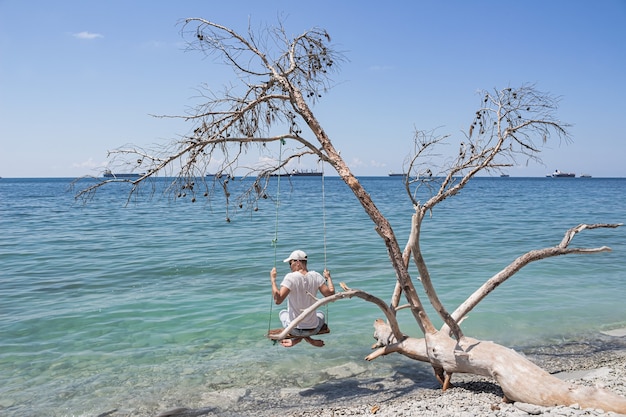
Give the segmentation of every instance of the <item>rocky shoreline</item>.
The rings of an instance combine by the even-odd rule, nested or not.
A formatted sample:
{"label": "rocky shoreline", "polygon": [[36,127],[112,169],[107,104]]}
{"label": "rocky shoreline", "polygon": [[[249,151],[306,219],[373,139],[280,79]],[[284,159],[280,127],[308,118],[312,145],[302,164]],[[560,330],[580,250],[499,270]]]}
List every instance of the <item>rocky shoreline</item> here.
{"label": "rocky shoreline", "polygon": [[[456,416],[460,417],[481,416],[512,416],[519,417],[532,415],[568,417],[589,416],[621,416],[620,414],[594,409],[581,409],[578,405],[551,407],[543,407],[530,404],[502,402],[503,393],[496,384],[484,378],[465,375],[455,375],[454,380],[455,387],[445,392],[435,389],[422,389],[405,396],[385,401],[370,400],[355,406],[343,407],[321,407],[314,409],[291,412],[287,415],[294,417],[369,416],[375,415],[381,417],[404,416]],[[556,374],[559,378],[582,385],[601,386],[626,397],[626,351],[597,353],[592,356],[577,358],[577,366],[571,369],[567,365],[575,359],[571,357],[564,361],[552,358],[541,360],[551,368],[564,369]]]}
{"label": "rocky shoreline", "polygon": [[[375,415],[380,417],[403,416],[452,416],[465,417],[482,415],[519,417],[531,415],[570,417],[587,416],[621,416],[621,414],[594,409],[581,409],[578,405],[551,407],[543,407],[530,404],[502,402],[503,395],[501,389],[489,379],[470,375],[453,375],[454,388],[442,393],[439,389],[420,389],[399,398],[380,401],[370,399],[358,405],[346,407],[335,407],[331,406],[293,412],[287,415],[294,417],[368,416]],[[595,341],[585,341],[581,343],[571,343],[555,346],[546,346],[525,350],[524,353],[534,362],[559,378],[582,385],[600,386],[626,397],[626,332],[618,331],[604,337],[600,337]]]}
{"label": "rocky shoreline", "polygon": [[[113,417],[125,416],[180,417],[211,416],[232,417],[255,416],[321,417],[352,416],[376,416],[380,417],[403,416],[437,416],[468,417],[472,416],[519,417],[532,415],[562,417],[599,416],[620,416],[615,413],[594,409],[581,409],[578,405],[551,407],[542,407],[529,404],[502,402],[503,395],[499,386],[487,378],[470,375],[455,374],[452,380],[454,387],[442,393],[427,364],[416,366],[412,364],[405,370],[399,369],[394,375],[373,379],[360,379],[349,369],[337,370],[337,378],[310,388],[281,388],[262,390],[257,387],[228,389],[204,394],[199,408],[182,407],[165,410],[144,409],[140,410],[113,410],[105,415]],[[562,379],[582,385],[600,386],[626,397],[626,329],[616,331],[577,341],[545,346],[516,349],[544,369]]]}

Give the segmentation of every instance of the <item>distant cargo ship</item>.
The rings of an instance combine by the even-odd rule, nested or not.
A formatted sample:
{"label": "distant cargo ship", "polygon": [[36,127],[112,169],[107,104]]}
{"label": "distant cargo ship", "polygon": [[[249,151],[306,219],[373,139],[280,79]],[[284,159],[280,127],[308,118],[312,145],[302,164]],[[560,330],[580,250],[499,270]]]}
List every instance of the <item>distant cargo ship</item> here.
{"label": "distant cargo ship", "polygon": [[145,174],[133,173],[114,173],[109,170],[105,170],[103,174],[103,177],[108,178],[121,178],[125,179],[132,178],[139,178]]}
{"label": "distant cargo ship", "polygon": [[293,170],[289,173],[282,174],[272,174],[269,176],[274,177],[279,176],[300,177],[320,177],[324,174],[322,173],[323,172],[310,170],[310,171]]}
{"label": "distant cargo ship", "polygon": [[288,175],[293,176],[322,176],[322,172],[318,171],[300,171],[294,170]]}
{"label": "distant cargo ship", "polygon": [[559,178],[564,178],[566,177],[571,178],[575,177],[575,173],[571,173],[561,172],[561,171],[557,169],[555,172],[549,175],[547,175],[548,177]]}

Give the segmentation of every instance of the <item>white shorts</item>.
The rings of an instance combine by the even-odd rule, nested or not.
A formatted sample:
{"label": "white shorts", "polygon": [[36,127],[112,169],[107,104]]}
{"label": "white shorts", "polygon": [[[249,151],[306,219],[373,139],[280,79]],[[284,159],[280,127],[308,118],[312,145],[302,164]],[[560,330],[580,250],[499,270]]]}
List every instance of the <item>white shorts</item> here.
{"label": "white shorts", "polygon": [[[279,317],[281,322],[283,326],[283,328],[285,328],[289,325],[291,321],[289,318],[289,314],[287,310],[281,310],[279,314]],[[324,313],[320,311],[316,311],[316,314],[319,319],[323,322],[325,322],[325,317]]]}

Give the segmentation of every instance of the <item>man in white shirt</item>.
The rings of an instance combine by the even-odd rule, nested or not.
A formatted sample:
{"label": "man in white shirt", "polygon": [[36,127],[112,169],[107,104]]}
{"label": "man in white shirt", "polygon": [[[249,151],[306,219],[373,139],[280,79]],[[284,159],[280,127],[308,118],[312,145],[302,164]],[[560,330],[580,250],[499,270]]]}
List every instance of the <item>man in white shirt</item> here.
{"label": "man in white shirt", "polygon": [[[282,310],[279,314],[282,323],[285,328],[304,310],[312,305],[315,301],[314,297],[319,289],[323,296],[329,296],[335,294],[334,286],[329,271],[325,268],[323,277],[317,272],[307,270],[307,254],[300,250],[294,250],[284,262],[289,262],[291,272],[284,277],[279,290],[276,283],[277,272],[275,266],[270,273],[273,297],[276,304],[281,304],[286,298],[288,301],[287,310]],[[318,347],[324,346],[324,341],[316,339],[312,339],[310,335],[317,334],[325,325],[325,318],[323,313],[319,311],[309,313],[292,333],[293,335],[304,334],[309,335],[282,340],[281,344],[286,347],[294,346],[303,339],[312,345]]]}

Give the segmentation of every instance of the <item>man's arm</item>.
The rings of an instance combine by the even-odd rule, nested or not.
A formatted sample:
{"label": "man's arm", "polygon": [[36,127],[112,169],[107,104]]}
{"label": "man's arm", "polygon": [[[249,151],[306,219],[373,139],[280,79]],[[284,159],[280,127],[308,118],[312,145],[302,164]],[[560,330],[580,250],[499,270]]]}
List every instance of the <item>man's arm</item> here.
{"label": "man's arm", "polygon": [[334,283],[333,285],[332,279],[330,273],[331,272],[326,269],[324,271],[324,278],[325,278],[327,282],[321,285],[319,289],[320,289],[320,291],[325,297],[330,296],[335,294]]}
{"label": "man's arm", "polygon": [[272,286],[272,290],[273,298],[276,304],[281,304],[286,298],[290,291],[289,288],[283,286],[279,289],[277,286],[276,281],[277,272],[275,266],[270,273],[270,277]]}

